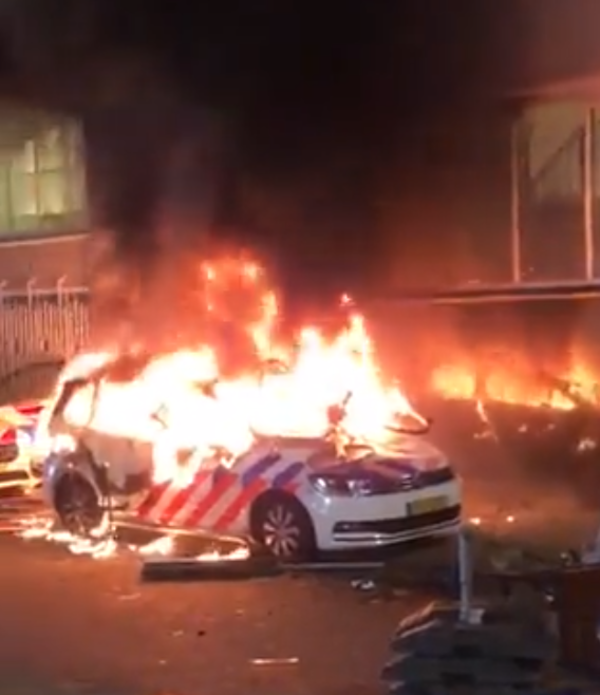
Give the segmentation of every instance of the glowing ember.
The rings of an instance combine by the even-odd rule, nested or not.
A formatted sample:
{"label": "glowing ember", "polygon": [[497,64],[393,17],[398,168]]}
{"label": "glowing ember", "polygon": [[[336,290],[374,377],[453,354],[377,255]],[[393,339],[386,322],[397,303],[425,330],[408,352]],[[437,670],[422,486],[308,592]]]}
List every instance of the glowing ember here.
{"label": "glowing ember", "polygon": [[515,515],[510,514],[502,517],[502,516],[495,514],[485,518],[478,516],[468,518],[468,524],[477,527],[484,525],[489,526],[497,526],[501,524],[514,524],[517,520]]}
{"label": "glowing ember", "polygon": [[250,551],[248,547],[244,547],[240,546],[240,547],[228,552],[222,553],[218,551],[213,551],[201,554],[193,558],[197,561],[202,562],[234,561],[241,561],[249,559],[250,555]]}
{"label": "glowing ember", "polygon": [[248,560],[251,556],[250,549],[246,544],[240,544],[232,550],[215,550],[207,551],[195,556],[178,556],[175,552],[174,537],[168,537],[169,543],[166,536],[146,545],[136,551],[144,557],[144,562],[147,566],[155,564],[162,565],[176,565],[180,563],[187,565],[194,563],[239,562]]}
{"label": "glowing ember", "polygon": [[170,555],[174,552],[175,544],[175,540],[173,536],[163,536],[144,545],[137,549],[140,554],[144,556],[166,556]]}
{"label": "glowing ember", "polygon": [[88,539],[75,536],[67,531],[55,529],[54,521],[41,518],[23,519],[21,523],[21,530],[16,534],[25,540],[44,540],[66,546],[70,552],[76,555],[85,555],[97,559],[109,558],[117,552],[117,544],[114,538],[109,533],[108,522],[98,527]]}
{"label": "glowing ember", "polygon": [[193,557],[179,557],[177,551],[177,536],[172,534],[161,536],[144,544],[118,543],[110,523],[106,520],[101,524],[87,537],[81,537],[56,527],[54,519],[41,515],[35,516],[26,516],[16,519],[10,529],[18,537],[24,540],[42,540],[65,547],[71,554],[100,559],[109,558],[123,552],[138,556],[149,562],[176,562],[182,559],[186,562],[209,562],[247,560],[250,556],[250,547],[241,539],[230,539],[227,545],[236,544],[232,550],[212,550]]}
{"label": "glowing ember", "polygon": [[[257,310],[246,314],[255,317],[241,329],[252,344],[256,359],[254,363],[234,377],[223,375],[220,365],[220,343],[202,345],[156,356],[135,375],[123,381],[102,376],[98,388],[91,384],[77,392],[62,414],[67,424],[150,444],[154,482],[173,480],[185,486],[205,461],[217,458],[225,465],[248,448],[258,435],[327,437],[341,418],[345,436],[355,441],[385,441],[400,423],[400,418],[411,418],[422,426],[423,422],[396,386],[384,383],[378,368],[373,347],[361,315],[351,312],[346,328],[330,340],[315,328],[307,327],[301,330],[292,346],[282,345],[276,338],[278,311],[275,294],[264,286],[264,273],[257,265],[228,261],[223,272],[228,282],[220,282],[221,265],[204,265],[203,271],[212,289],[206,296],[207,311],[227,313],[222,298],[236,272],[239,277],[235,289],[239,296],[241,278],[246,308],[250,298],[257,302]],[[67,367],[61,381],[87,375],[114,360],[114,352],[107,351],[79,357]],[[54,449],[73,444],[64,438],[53,442]],[[344,296],[341,301],[346,308],[351,305],[350,297]],[[334,417],[341,407],[343,418]],[[263,370],[255,368],[258,363],[266,366]]]}

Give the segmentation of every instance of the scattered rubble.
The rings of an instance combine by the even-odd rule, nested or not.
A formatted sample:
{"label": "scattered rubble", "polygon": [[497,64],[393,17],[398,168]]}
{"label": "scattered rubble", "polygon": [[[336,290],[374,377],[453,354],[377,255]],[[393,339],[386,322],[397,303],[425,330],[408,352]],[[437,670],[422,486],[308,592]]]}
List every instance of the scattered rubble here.
{"label": "scattered rubble", "polygon": [[454,604],[434,604],[402,621],[393,637],[391,645],[392,657],[383,669],[382,677],[392,695],[422,695],[487,693],[491,694],[530,693],[537,692],[542,682],[545,668],[555,653],[555,642],[544,626],[537,613],[523,612],[521,602],[512,605],[507,602],[503,607],[471,609],[469,620],[460,620],[460,608]]}

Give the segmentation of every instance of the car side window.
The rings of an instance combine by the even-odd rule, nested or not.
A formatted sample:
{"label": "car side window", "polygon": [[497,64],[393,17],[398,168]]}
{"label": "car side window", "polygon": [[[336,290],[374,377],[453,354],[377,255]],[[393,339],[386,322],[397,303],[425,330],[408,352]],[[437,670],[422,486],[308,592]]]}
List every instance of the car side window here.
{"label": "car side window", "polygon": [[54,406],[52,417],[64,417],[68,420],[82,426],[88,423],[92,416],[94,403],[94,385],[89,381],[82,379],[76,379],[65,382],[63,386],[61,393]]}

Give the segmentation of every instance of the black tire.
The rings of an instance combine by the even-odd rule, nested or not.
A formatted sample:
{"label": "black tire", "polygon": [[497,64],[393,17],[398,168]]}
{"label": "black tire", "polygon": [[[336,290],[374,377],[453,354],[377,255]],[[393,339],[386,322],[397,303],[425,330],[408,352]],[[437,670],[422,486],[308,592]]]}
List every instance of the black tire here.
{"label": "black tire", "polygon": [[250,517],[250,529],[252,538],[281,561],[292,562],[307,561],[313,558],[317,552],[315,531],[310,517],[304,506],[294,497],[285,493],[271,491],[265,493],[256,500],[252,507]]}
{"label": "black tire", "polygon": [[102,505],[98,491],[88,479],[77,471],[69,471],[63,475],[57,483],[54,499],[54,505],[60,522],[64,529],[76,536],[88,537],[102,525],[106,512]]}

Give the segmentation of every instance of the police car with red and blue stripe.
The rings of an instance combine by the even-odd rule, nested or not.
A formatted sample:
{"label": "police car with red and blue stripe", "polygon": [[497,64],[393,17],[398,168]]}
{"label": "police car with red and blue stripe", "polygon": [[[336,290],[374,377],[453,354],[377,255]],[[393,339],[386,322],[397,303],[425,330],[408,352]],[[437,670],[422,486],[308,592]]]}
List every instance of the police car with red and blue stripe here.
{"label": "police car with red and blue stripe", "polygon": [[[55,444],[43,467],[43,486],[46,498],[65,527],[75,533],[85,534],[100,526],[109,512],[117,523],[134,521],[152,527],[191,531],[200,530],[226,536],[248,536],[284,559],[306,559],[321,551],[356,551],[390,546],[414,539],[452,534],[459,526],[461,510],[460,483],[444,455],[427,440],[423,431],[394,429],[384,445],[345,439],[339,417],[332,425],[331,431],[321,437],[269,436],[257,434],[250,449],[235,458],[218,450],[199,467],[192,480],[152,484],[152,446],[86,429],[72,430],[60,419],[60,410],[86,381],[76,380],[66,383],[50,414],[50,433]],[[68,440],[69,446],[61,448],[60,442]],[[181,451],[182,458],[191,452]]]}

